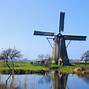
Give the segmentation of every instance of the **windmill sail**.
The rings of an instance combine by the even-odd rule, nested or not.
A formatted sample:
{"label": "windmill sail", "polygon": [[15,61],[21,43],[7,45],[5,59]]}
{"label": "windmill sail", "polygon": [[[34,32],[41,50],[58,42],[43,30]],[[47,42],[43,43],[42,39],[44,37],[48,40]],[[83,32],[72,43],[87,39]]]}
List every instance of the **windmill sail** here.
{"label": "windmill sail", "polygon": [[54,33],[52,32],[48,32],[38,31],[34,31],[34,34],[33,35],[45,36],[54,36]]}
{"label": "windmill sail", "polygon": [[80,41],[85,41],[86,40],[86,36],[82,36],[70,35],[63,35],[60,33],[64,31],[64,24],[65,12],[60,12],[60,18],[59,22],[60,20],[59,27],[59,31],[57,35],[53,35],[55,34],[52,32],[48,32],[38,31],[34,31],[34,34],[32,35],[45,36],[54,36],[53,40],[54,42],[54,44],[52,50],[53,50],[52,53],[52,63],[55,63],[61,65],[61,64],[64,65],[70,65],[70,64],[67,52],[66,43],[65,41],[67,40]]}
{"label": "windmill sail", "polygon": [[64,21],[65,13],[64,12],[60,12],[60,17],[59,30],[59,34],[62,30],[63,33],[64,27]]}
{"label": "windmill sail", "polygon": [[69,35],[63,35],[66,41],[67,40],[73,40],[78,41],[76,40],[81,41],[85,41],[86,40],[86,36],[81,36]]}

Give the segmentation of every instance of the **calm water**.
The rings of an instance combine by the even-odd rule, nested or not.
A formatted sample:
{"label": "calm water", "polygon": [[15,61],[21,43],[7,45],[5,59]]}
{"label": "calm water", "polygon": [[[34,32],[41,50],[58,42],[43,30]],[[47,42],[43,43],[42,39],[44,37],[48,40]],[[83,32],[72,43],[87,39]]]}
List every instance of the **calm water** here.
{"label": "calm water", "polygon": [[42,75],[32,74],[17,75],[11,76],[4,74],[6,75],[0,75],[0,89],[89,89],[89,76],[86,75],[85,77],[80,77],[76,75],[68,74],[70,75],[66,74],[63,74],[59,72],[61,71],[51,71],[50,73],[46,73]]}

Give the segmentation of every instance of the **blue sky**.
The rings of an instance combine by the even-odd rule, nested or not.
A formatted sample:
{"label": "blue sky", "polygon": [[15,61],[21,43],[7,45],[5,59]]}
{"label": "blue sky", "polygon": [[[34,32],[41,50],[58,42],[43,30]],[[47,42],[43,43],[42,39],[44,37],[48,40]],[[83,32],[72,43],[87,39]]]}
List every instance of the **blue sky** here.
{"label": "blue sky", "polygon": [[60,11],[66,12],[65,13],[65,19],[64,30],[63,34],[80,35],[86,35],[87,36],[87,40],[83,42],[76,41],[72,41],[68,47],[68,54],[70,59],[79,59],[84,52],[88,50],[89,50],[89,36],[88,38],[89,32],[89,1],[87,0],[0,0],[0,49],[12,48],[15,46],[17,49],[21,51],[24,56],[32,60],[32,59],[36,59],[38,54],[45,54],[43,55],[50,54],[51,56],[52,50],[49,44],[46,39],[46,37],[34,36],[33,35],[34,30],[47,31],[58,33],[58,26]]}

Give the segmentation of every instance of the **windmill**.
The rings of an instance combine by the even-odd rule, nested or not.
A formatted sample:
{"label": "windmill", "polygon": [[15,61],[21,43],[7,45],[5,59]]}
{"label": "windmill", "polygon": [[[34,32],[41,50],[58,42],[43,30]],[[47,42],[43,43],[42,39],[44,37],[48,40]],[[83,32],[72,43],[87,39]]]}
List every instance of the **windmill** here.
{"label": "windmill", "polygon": [[62,35],[62,33],[64,30],[64,22],[65,12],[60,12],[60,18],[59,31],[57,35],[54,34],[56,33],[50,32],[36,31],[35,30],[33,35],[44,36],[55,36],[53,37],[54,45],[53,43],[52,57],[52,62],[56,63],[57,65],[58,63],[61,64],[62,63],[64,65],[69,65],[69,63],[70,65],[68,56],[67,52],[67,48],[68,44],[67,47],[65,41],[68,40],[69,40],[69,44],[70,42],[70,41],[74,40],[75,41],[85,41],[86,40],[86,36],[82,36],[70,35]]}

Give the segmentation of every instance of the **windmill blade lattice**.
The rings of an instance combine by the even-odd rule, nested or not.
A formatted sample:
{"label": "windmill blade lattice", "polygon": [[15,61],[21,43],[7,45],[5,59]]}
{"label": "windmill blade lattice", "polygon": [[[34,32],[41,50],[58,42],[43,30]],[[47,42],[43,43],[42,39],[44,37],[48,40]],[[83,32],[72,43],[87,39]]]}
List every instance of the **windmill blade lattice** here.
{"label": "windmill blade lattice", "polygon": [[64,29],[64,23],[65,13],[64,12],[60,12],[60,17],[59,30],[59,34],[62,30],[63,33]]}
{"label": "windmill blade lattice", "polygon": [[48,32],[38,31],[34,31],[34,34],[33,35],[46,36],[55,36],[53,32]]}

